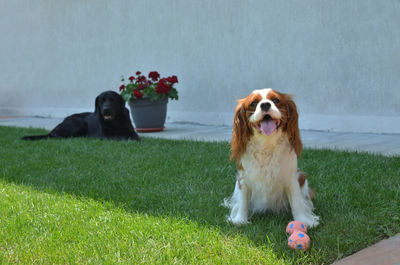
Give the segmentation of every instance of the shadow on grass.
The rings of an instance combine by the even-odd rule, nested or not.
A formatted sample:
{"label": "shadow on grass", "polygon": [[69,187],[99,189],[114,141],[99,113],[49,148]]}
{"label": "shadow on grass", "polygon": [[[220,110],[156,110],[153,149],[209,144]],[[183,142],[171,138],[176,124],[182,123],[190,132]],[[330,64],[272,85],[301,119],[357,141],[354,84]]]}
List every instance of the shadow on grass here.
{"label": "shadow on grass", "polygon": [[[248,238],[257,246],[266,245],[273,248],[279,258],[288,257],[290,261],[300,255],[289,250],[286,245],[287,237],[285,230],[286,225],[292,218],[290,212],[279,215],[267,214],[253,216],[251,225],[239,228],[234,227],[226,222],[227,209],[221,206],[223,199],[231,195],[233,191],[236,171],[235,166],[229,160],[229,143],[211,143],[163,140],[146,138],[140,143],[133,142],[103,141],[95,139],[72,139],[29,142],[19,140],[22,135],[44,132],[41,130],[0,127],[1,151],[0,177],[9,182],[31,186],[38,190],[50,193],[67,193],[102,201],[110,202],[131,212],[138,212],[156,216],[185,217],[201,225],[217,227],[225,235],[239,234]],[[377,241],[400,231],[398,223],[400,203],[400,159],[361,154],[323,150],[305,150],[299,167],[309,173],[311,186],[317,188],[317,196],[315,200],[316,212],[322,219],[321,225],[309,232],[313,245],[308,262],[317,263],[330,262],[345,255],[348,255]]]}

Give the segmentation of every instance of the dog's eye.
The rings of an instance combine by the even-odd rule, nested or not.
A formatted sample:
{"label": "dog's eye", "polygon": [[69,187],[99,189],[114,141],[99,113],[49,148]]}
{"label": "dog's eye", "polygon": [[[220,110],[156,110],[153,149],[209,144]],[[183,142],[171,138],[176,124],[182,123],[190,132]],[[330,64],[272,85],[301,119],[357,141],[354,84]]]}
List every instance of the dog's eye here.
{"label": "dog's eye", "polygon": [[256,108],[258,103],[259,102],[253,101],[250,105],[251,108]]}
{"label": "dog's eye", "polygon": [[279,104],[280,102],[281,101],[277,98],[273,98],[272,100],[274,104]]}

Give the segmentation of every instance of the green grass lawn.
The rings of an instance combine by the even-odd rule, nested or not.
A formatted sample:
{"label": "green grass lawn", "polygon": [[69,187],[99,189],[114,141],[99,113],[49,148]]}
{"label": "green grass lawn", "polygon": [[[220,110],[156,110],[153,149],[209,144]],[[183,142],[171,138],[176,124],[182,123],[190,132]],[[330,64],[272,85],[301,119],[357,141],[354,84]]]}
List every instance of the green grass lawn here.
{"label": "green grass lawn", "polygon": [[88,139],[49,140],[30,142],[19,140],[22,135],[45,132],[43,130],[0,127],[0,263],[43,264],[84,264],[88,263],[159,264],[328,264],[383,239],[400,232],[400,158],[356,153],[306,149],[300,161],[300,168],[309,174],[309,184],[318,191],[314,201],[315,213],[321,217],[320,225],[308,232],[312,242],[312,248],[304,253],[292,251],[287,246],[286,225],[292,218],[290,213],[275,215],[270,213],[253,216],[251,224],[237,229],[225,221],[229,211],[221,206],[222,200],[232,194],[234,186],[236,169],[229,159],[229,143],[208,143],[188,141],[178,141],[144,138],[141,143]]}

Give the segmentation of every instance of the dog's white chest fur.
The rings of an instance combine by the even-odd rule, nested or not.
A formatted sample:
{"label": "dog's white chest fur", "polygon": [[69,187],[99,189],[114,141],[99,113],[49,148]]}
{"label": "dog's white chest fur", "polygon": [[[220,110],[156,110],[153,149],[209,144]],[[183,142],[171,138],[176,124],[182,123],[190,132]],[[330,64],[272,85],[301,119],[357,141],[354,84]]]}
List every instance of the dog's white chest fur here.
{"label": "dog's white chest fur", "polygon": [[279,132],[268,138],[255,135],[248,143],[246,151],[242,157],[241,161],[243,169],[238,171],[238,177],[239,185],[245,185],[250,189],[249,200],[251,213],[258,212],[262,212],[268,209],[276,212],[283,209],[287,208],[288,203],[288,199],[284,190],[288,184],[288,178],[296,175],[297,167],[297,159],[295,153],[290,149],[290,145],[286,137]]}

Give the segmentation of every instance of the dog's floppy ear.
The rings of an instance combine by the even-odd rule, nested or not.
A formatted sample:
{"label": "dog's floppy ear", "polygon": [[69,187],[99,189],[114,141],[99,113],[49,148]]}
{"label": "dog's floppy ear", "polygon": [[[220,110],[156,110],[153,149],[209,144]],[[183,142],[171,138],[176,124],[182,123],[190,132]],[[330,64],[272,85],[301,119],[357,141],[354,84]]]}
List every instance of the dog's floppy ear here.
{"label": "dog's floppy ear", "polygon": [[95,114],[99,114],[100,112],[100,105],[99,100],[100,102],[100,96],[97,96],[95,100]]}
{"label": "dog's floppy ear", "polygon": [[300,137],[300,132],[298,124],[298,114],[296,105],[291,96],[287,94],[283,96],[285,97],[285,98],[287,114],[286,113],[287,121],[283,130],[287,132],[289,139],[289,141],[297,156],[300,157],[302,152],[302,143]]}
{"label": "dog's floppy ear", "polygon": [[[119,107],[119,111],[123,114],[125,114],[125,100],[121,97],[123,96],[118,95],[117,99],[118,101]],[[129,117],[129,114],[128,115]]]}
{"label": "dog's floppy ear", "polygon": [[240,164],[238,164],[241,156],[246,150],[247,142],[253,133],[251,128],[248,122],[247,112],[245,108],[245,99],[239,100],[235,111],[232,131],[231,154],[231,159],[236,161],[238,168],[242,168]]}

